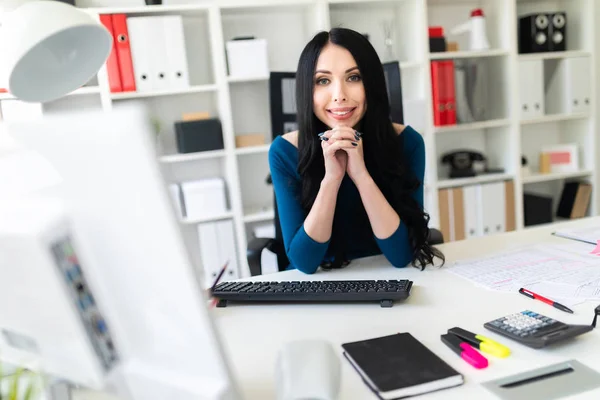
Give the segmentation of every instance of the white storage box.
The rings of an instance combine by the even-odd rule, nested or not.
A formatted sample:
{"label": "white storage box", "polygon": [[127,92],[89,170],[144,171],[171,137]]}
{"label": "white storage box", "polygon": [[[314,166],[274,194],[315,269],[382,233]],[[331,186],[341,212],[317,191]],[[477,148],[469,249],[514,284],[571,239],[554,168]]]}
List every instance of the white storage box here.
{"label": "white storage box", "polygon": [[268,76],[269,72],[268,62],[267,43],[267,39],[251,39],[249,40],[239,40],[227,41],[226,46],[229,77],[247,77]]}
{"label": "white storage box", "polygon": [[225,190],[225,185],[223,179],[219,178],[213,178],[194,181],[181,182],[181,188],[183,196],[186,218],[192,220],[211,217],[225,213],[227,210],[227,204]]}

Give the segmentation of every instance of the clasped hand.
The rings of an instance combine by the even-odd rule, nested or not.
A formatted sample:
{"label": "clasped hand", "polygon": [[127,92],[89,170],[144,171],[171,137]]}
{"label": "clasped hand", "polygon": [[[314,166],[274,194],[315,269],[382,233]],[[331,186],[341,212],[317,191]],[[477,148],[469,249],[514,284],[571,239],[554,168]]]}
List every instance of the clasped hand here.
{"label": "clasped hand", "polygon": [[368,175],[364,160],[363,145],[361,138],[362,134],[350,127],[344,126],[337,126],[320,134],[319,135],[322,141],[322,146],[325,163],[325,176],[332,179],[341,180],[346,172],[355,183],[362,177]]}

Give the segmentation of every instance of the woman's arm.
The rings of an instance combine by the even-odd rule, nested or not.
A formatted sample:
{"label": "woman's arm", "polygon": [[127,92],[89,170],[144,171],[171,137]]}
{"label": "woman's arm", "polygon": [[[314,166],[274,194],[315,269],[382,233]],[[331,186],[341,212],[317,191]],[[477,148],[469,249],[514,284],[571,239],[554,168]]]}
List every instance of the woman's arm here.
{"label": "woman's arm", "polygon": [[318,242],[327,242],[331,239],[333,219],[337,200],[337,196],[341,182],[331,179],[325,178],[321,183],[320,188],[314,203],[309,213],[304,222],[304,228],[309,237]]}
{"label": "woman's arm", "polygon": [[293,267],[305,273],[311,274],[316,272],[324,257],[329,244],[339,185],[336,181],[324,180],[322,184],[314,204],[306,219],[300,202],[301,194],[301,184],[294,175],[295,170],[289,159],[276,148],[271,147],[269,154],[269,162],[285,249],[288,258]]}

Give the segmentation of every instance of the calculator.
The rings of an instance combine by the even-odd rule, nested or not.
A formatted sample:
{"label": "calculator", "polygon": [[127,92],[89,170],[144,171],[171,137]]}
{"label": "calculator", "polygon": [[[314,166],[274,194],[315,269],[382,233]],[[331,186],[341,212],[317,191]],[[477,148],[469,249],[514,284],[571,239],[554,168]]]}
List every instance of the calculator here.
{"label": "calculator", "polygon": [[527,346],[538,349],[582,334],[590,331],[594,328],[590,325],[570,325],[531,311],[527,310],[513,314],[485,323],[484,327],[499,334],[509,338]]}

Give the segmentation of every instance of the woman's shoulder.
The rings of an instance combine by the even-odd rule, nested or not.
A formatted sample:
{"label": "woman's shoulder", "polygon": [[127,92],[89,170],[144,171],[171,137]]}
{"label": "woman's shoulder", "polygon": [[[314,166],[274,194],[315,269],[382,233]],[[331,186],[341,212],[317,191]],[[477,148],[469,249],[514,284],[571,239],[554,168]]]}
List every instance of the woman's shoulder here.
{"label": "woman's shoulder", "polygon": [[291,132],[286,133],[282,135],[280,136],[287,141],[295,147],[298,148],[298,131],[293,131]]}
{"label": "woman's shoulder", "polygon": [[402,138],[404,144],[404,148],[410,152],[411,152],[418,148],[424,148],[424,141],[422,135],[419,133],[409,125],[405,125],[393,123],[394,128],[398,136]]}
{"label": "woman's shoulder", "polygon": [[271,167],[278,167],[287,170],[294,170],[297,163],[298,154],[297,143],[297,132],[291,132],[276,137],[270,145],[268,154]]}

